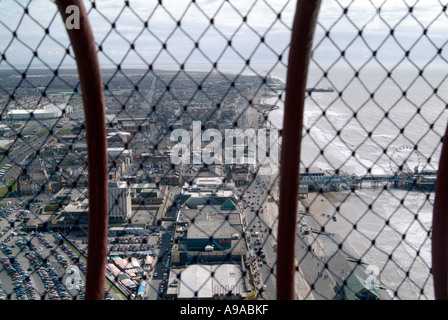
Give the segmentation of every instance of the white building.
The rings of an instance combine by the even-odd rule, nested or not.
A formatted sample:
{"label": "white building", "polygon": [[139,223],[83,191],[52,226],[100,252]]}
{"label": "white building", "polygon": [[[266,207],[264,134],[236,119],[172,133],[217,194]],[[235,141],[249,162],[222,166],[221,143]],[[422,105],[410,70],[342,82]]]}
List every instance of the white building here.
{"label": "white building", "polygon": [[211,299],[229,294],[230,291],[233,296],[238,295],[242,300],[248,293],[245,283],[244,277],[240,266],[232,264],[210,265],[206,265],[194,264],[196,265],[191,265],[182,270],[180,277],[179,286],[176,290],[178,299]]}
{"label": "white building", "polygon": [[200,188],[204,188],[217,189],[221,186],[222,186],[224,182],[224,178],[222,177],[198,177],[194,179],[194,181],[193,185]]}
{"label": "white building", "polygon": [[132,212],[131,195],[131,191],[126,182],[113,181],[109,181],[108,186],[109,192],[108,201],[109,219],[113,221],[114,220],[126,220],[130,218]]}
{"label": "white building", "polygon": [[132,150],[126,149],[122,147],[117,147],[113,148],[107,148],[107,152],[109,156],[116,157],[121,155],[125,156],[129,156],[132,155]]}
{"label": "white building", "polygon": [[[21,120],[38,119],[40,120],[56,118],[60,118],[63,116],[63,112],[65,109],[65,115],[73,112],[73,107],[65,104],[52,105],[54,104],[48,104],[40,109],[36,109],[32,110],[28,109],[20,109],[12,110],[8,111],[7,115],[8,119],[13,120]],[[33,115],[33,117],[30,116]]]}

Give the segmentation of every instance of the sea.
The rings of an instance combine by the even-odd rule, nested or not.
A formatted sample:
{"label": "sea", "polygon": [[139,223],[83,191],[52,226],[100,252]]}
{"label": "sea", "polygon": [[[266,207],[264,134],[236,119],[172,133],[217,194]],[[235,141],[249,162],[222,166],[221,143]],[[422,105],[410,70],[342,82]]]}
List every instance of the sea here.
{"label": "sea", "polygon": [[[358,175],[373,174],[391,174],[401,167],[409,172],[437,170],[442,146],[441,140],[445,132],[447,121],[448,82],[443,68],[425,68],[422,73],[416,66],[399,67],[386,70],[382,67],[368,67],[358,70],[358,75],[350,68],[330,68],[325,77],[320,68],[310,66],[307,87],[324,88],[333,88],[335,92],[313,92],[305,101],[304,125],[301,155],[301,167],[306,168],[341,171]],[[388,188],[365,188],[350,192],[345,192],[340,197],[344,203],[350,203],[359,210],[355,216],[356,229],[347,236],[346,240],[367,264],[378,267],[380,271],[379,282],[386,287],[395,299],[411,300],[422,299],[434,300],[433,281],[431,274],[431,230],[434,192]],[[277,91],[275,96],[267,97],[263,103],[278,105],[278,109],[269,112],[269,119],[273,127],[282,128],[284,113],[284,92]],[[287,78],[284,70],[276,76],[283,81]]]}

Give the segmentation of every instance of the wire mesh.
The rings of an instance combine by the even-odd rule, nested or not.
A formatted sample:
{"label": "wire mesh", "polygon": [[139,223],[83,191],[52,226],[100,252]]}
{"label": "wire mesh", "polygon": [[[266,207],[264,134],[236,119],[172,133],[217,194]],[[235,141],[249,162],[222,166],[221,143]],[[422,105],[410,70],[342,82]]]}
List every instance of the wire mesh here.
{"label": "wire mesh", "polygon": [[[106,299],[276,299],[276,251],[278,212],[278,171],[287,60],[295,1],[252,1],[150,1],[85,1],[101,64],[107,110],[109,169],[109,227]],[[434,299],[431,271],[431,216],[439,155],[447,119],[446,72],[446,1],[324,1],[319,15],[308,82],[302,148],[299,205],[296,242],[296,295],[298,299]],[[84,299],[88,207],[86,134],[80,86],[69,39],[54,3],[46,0],[0,2],[0,69],[2,156],[1,165],[1,236],[0,297],[4,299]]]}

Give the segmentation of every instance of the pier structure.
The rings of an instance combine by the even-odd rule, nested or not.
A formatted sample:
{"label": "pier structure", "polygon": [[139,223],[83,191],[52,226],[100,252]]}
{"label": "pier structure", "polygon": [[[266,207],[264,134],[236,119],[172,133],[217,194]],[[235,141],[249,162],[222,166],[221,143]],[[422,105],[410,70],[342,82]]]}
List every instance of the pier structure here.
{"label": "pier structure", "polygon": [[433,191],[436,182],[437,172],[404,173],[400,172],[395,174],[374,174],[358,175],[342,172],[338,172],[331,170],[322,170],[309,170],[300,173],[299,183],[302,188],[311,192],[320,190],[327,191],[352,190],[367,188],[389,187],[398,188],[415,188],[418,190]]}

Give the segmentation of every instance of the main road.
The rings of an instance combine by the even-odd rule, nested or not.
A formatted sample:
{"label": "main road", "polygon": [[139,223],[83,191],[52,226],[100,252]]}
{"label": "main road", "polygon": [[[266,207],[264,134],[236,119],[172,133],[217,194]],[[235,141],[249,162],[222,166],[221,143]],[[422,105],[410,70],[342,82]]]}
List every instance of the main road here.
{"label": "main road", "polygon": [[261,297],[267,299],[275,299],[276,295],[275,277],[276,261],[276,251],[272,242],[273,239],[267,222],[266,211],[266,203],[268,199],[269,180],[269,176],[256,175],[258,176],[246,186],[239,188],[242,195],[243,219],[251,257],[252,267],[252,271],[255,277],[255,284],[260,293]]}

